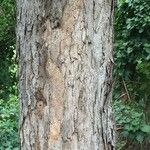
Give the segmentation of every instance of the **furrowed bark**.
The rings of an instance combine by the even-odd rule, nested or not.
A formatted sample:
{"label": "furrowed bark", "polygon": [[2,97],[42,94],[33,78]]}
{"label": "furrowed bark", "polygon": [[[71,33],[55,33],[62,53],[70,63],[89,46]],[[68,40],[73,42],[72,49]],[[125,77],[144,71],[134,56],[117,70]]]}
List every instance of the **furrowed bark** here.
{"label": "furrowed bark", "polygon": [[113,0],[17,0],[17,39],[19,54],[19,69],[20,125],[21,150],[114,150],[114,123],[111,105],[112,93],[112,65],[113,60],[112,56],[113,22]]}

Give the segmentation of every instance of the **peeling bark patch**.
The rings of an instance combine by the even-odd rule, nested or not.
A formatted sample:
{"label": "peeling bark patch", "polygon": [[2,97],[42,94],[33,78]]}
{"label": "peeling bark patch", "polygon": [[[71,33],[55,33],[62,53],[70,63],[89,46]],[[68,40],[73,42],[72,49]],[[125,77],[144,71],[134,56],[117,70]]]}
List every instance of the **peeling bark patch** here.
{"label": "peeling bark patch", "polygon": [[43,91],[40,89],[38,89],[35,93],[35,97],[37,101],[36,107],[37,115],[38,115],[41,120],[44,114],[44,108],[47,104],[46,100],[43,95]]}
{"label": "peeling bark patch", "polygon": [[52,144],[54,144],[58,143],[59,139],[60,141],[60,122],[56,119],[51,123],[50,128],[49,142]]}
{"label": "peeling bark patch", "polygon": [[44,105],[44,102],[46,106],[47,105],[46,100],[43,95],[43,91],[40,89],[38,89],[35,93],[35,97],[37,101],[42,101]]}

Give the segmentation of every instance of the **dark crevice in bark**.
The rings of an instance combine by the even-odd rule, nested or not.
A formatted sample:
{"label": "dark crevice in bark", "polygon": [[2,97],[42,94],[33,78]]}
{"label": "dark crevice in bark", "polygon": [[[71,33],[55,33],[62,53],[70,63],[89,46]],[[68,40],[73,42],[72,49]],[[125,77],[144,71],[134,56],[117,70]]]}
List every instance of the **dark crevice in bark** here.
{"label": "dark crevice in bark", "polygon": [[103,117],[103,112],[100,112],[100,120],[101,126],[101,130],[100,134],[101,132],[101,136],[103,143],[103,149],[106,150],[106,148],[105,143],[106,145],[105,140],[105,134],[104,136],[105,132],[103,125],[104,122]]}

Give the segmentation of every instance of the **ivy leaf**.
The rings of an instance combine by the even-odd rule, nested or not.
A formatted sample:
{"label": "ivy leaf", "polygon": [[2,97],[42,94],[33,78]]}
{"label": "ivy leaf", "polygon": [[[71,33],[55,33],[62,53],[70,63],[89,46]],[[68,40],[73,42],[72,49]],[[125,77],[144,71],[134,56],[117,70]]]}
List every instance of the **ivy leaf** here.
{"label": "ivy leaf", "polygon": [[142,131],[146,133],[150,133],[150,125],[144,125],[141,127],[141,131]]}
{"label": "ivy leaf", "polygon": [[136,140],[139,142],[142,142],[144,138],[141,134],[139,134],[136,136]]}

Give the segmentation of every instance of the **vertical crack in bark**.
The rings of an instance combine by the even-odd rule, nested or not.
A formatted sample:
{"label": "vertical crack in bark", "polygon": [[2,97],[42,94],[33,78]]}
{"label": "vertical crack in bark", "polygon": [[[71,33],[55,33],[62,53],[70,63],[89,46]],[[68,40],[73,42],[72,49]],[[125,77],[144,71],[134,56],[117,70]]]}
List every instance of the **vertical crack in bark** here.
{"label": "vertical crack in bark", "polygon": [[103,112],[101,110],[100,115],[101,122],[100,120],[101,126],[101,132],[100,132],[103,143],[102,146],[103,144],[103,149],[106,150],[106,146],[104,145],[106,145],[105,138],[105,134],[104,136],[105,132],[104,127],[103,128],[103,123],[105,123],[105,120],[102,119],[104,119],[103,116]]}
{"label": "vertical crack in bark", "polygon": [[41,142],[39,138],[39,128],[37,124],[37,131],[35,139],[35,150],[41,150],[40,144],[41,146],[40,142]]}

